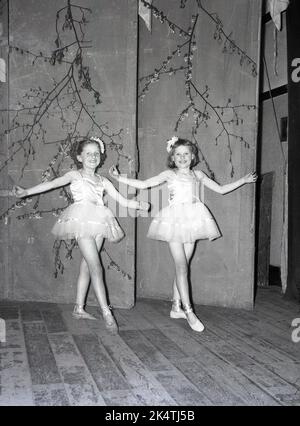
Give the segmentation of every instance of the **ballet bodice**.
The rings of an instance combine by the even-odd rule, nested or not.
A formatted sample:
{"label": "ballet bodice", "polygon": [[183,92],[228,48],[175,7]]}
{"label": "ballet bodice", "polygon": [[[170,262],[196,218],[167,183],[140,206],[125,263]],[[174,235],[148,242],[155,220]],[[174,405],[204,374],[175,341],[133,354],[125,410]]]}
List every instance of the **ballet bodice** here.
{"label": "ballet bodice", "polygon": [[104,189],[103,179],[100,175],[96,175],[99,179],[96,183],[91,179],[81,174],[78,170],[74,176],[73,174],[73,179],[71,183],[70,188],[74,202],[75,203],[91,203],[102,206],[104,205],[103,198],[105,187]]}
{"label": "ballet bodice", "polygon": [[191,203],[200,202],[199,195],[200,180],[196,176],[194,172],[192,172],[188,175],[177,174],[174,170],[167,181],[168,191],[169,189],[169,195],[168,200],[170,205],[174,204]]}

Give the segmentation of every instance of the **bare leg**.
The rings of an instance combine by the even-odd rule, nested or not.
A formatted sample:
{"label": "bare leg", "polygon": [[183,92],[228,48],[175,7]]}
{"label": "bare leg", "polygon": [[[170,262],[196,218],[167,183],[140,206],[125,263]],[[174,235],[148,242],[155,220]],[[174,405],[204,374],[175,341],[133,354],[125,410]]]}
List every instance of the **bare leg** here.
{"label": "bare leg", "polygon": [[[194,242],[192,243],[185,243],[183,244],[186,258],[188,268],[189,268],[190,262],[190,260],[194,251],[195,244]],[[180,299],[180,295],[178,290],[176,281],[176,277],[174,278],[173,287],[173,300],[177,300]]]}
{"label": "bare leg", "polygon": [[174,242],[170,242],[169,245],[172,256],[175,264],[176,282],[177,291],[180,298],[184,304],[190,304],[189,292],[188,285],[188,265],[183,243]]}
{"label": "bare leg", "polygon": [[[186,319],[186,316],[181,306],[181,299],[177,286],[176,279],[176,275],[173,283],[173,287],[172,308],[170,313],[170,317],[176,319],[182,318]],[[183,244],[188,267],[189,269],[190,260],[194,250],[195,244],[194,242],[192,243],[185,243]]]}
{"label": "bare leg", "polygon": [[[91,281],[97,300],[102,310],[104,319],[107,327],[111,331],[117,331],[117,326],[108,306],[106,291],[103,279],[102,267],[101,265],[98,251],[101,247],[104,239],[99,237],[97,241],[92,238],[82,238],[78,239],[78,245],[88,268],[91,279]],[[82,265],[82,274],[78,283],[78,293],[81,298],[85,297],[87,289],[87,273],[85,269],[86,267],[84,263]]]}
{"label": "bare leg", "polygon": [[88,266],[84,258],[82,258],[80,266],[79,275],[77,281],[77,285],[76,304],[80,306],[86,305],[85,304],[86,298],[90,281],[90,275],[89,271]]}
{"label": "bare leg", "polygon": [[85,304],[89,285],[90,279],[90,275],[89,271],[88,266],[84,258],[83,258],[80,265],[80,270],[77,282],[77,286],[76,303],[73,312],[73,316],[77,319],[82,319],[95,320],[97,318],[85,311]]}
{"label": "bare leg", "polygon": [[[90,280],[91,279],[89,269],[86,260],[82,258],[80,266],[79,273],[77,281],[77,285],[76,304],[73,315],[79,319],[96,319],[95,317],[87,313],[84,308],[86,301]],[[103,238],[97,238],[96,241],[97,251],[100,252],[103,242]]]}
{"label": "bare leg", "polygon": [[108,306],[105,287],[103,279],[102,268],[99,257],[98,247],[101,242],[100,248],[104,239],[99,240],[97,244],[95,239],[91,238],[79,238],[78,241],[78,245],[82,254],[84,259],[81,264],[81,269],[82,275],[79,276],[78,281],[78,294],[85,297],[88,286],[88,272],[91,279],[91,281],[96,297],[101,309]]}
{"label": "bare leg", "polygon": [[[176,279],[177,289],[183,304],[185,313],[189,324],[193,330],[198,331],[203,331],[204,327],[203,325],[192,311],[189,294],[188,281],[188,263],[186,254],[182,243],[173,242],[169,244],[170,249],[175,265]],[[191,252],[189,250],[188,254]]]}

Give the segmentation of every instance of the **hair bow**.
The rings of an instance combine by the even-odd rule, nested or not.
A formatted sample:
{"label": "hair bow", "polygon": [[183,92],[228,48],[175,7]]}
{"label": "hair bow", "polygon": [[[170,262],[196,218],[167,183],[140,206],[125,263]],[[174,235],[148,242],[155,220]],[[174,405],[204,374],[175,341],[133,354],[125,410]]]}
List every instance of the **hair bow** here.
{"label": "hair bow", "polygon": [[178,141],[178,137],[174,136],[169,140],[167,142],[167,146],[166,148],[167,152],[170,152],[175,142],[176,143]]}
{"label": "hair bow", "polygon": [[103,154],[105,150],[105,146],[103,141],[100,138],[96,137],[90,137],[90,140],[95,141],[99,143],[101,153]]}

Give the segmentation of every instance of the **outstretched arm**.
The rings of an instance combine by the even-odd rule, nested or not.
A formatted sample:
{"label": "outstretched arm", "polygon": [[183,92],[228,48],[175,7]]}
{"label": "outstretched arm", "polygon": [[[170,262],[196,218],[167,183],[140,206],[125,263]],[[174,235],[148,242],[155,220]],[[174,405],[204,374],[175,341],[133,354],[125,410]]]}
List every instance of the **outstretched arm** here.
{"label": "outstretched arm", "polygon": [[168,171],[165,171],[156,176],[153,177],[145,180],[134,179],[125,177],[126,176],[121,176],[119,172],[115,166],[112,166],[109,170],[110,176],[111,176],[115,179],[120,182],[138,189],[145,189],[153,187],[159,185],[167,180],[167,177]]}
{"label": "outstretched arm", "polygon": [[130,200],[124,197],[119,193],[111,182],[107,179],[105,179],[104,182],[104,186],[108,194],[114,199],[121,205],[125,207],[131,208],[137,210],[137,209],[142,210],[148,211],[150,206],[150,204],[146,202],[141,201],[141,202],[134,200]]}
{"label": "outstretched arm", "polygon": [[30,188],[26,189],[23,188],[19,186],[15,186],[14,190],[17,197],[20,198],[26,197],[32,195],[45,192],[68,184],[71,182],[72,178],[70,173],[66,173],[64,176],[60,177],[48,182],[44,182]]}
{"label": "outstretched arm", "polygon": [[220,185],[211,179],[206,176],[203,172],[199,171],[195,172],[197,173],[198,177],[202,179],[204,185],[215,192],[219,193],[223,195],[233,191],[238,188],[248,183],[252,183],[256,182],[257,178],[257,174],[254,172],[248,174],[236,181],[228,184],[222,185]]}

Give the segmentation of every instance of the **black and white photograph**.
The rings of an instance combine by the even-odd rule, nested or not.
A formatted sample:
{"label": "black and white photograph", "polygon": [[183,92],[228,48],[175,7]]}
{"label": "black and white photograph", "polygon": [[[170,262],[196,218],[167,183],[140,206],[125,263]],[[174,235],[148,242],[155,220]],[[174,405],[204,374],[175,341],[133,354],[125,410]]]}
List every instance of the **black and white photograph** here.
{"label": "black and white photograph", "polygon": [[200,423],[200,407],[273,406],[300,406],[300,163],[300,0],[0,0],[0,407],[100,407],[98,420],[137,423]]}

